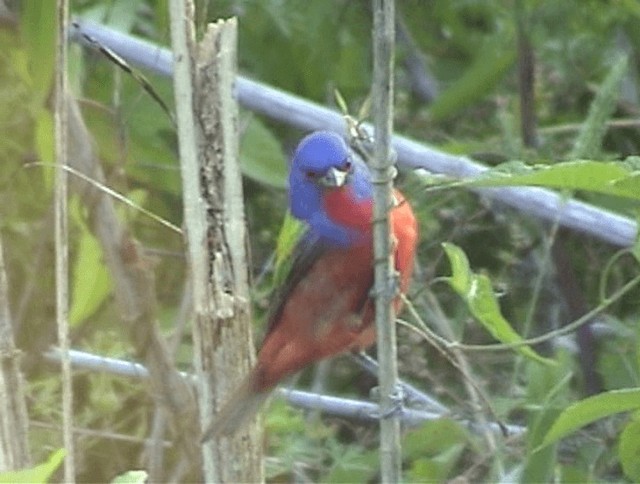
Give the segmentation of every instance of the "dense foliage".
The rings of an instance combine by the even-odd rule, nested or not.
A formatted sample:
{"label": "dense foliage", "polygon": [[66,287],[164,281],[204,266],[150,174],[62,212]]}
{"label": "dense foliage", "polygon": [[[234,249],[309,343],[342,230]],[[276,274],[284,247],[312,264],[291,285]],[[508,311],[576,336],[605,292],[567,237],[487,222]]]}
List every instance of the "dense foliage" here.
{"label": "dense foliage", "polygon": [[[638,282],[640,250],[625,250],[512,210],[477,193],[475,187],[401,173],[398,181],[419,214],[421,231],[419,258],[410,298],[421,323],[407,310],[399,327],[400,376],[449,406],[451,414],[405,432],[403,442],[406,481],[439,481],[456,478],[472,481],[639,481],[640,314]],[[398,0],[397,11],[404,35],[398,38],[395,131],[450,153],[462,154],[497,168],[475,185],[526,184],[546,186],[623,215],[637,219],[640,196],[640,163],[630,157],[640,151],[639,98],[640,6],[633,0],[545,0]],[[50,98],[54,68],[55,1],[14,1],[18,16],[0,24],[0,121],[5,135],[0,140],[0,217],[11,288],[16,337],[24,353],[34,453],[39,462],[59,447],[59,380],[55,369],[41,359],[41,353],[55,341],[51,197],[53,146]],[[239,66],[242,74],[334,108],[337,89],[355,114],[369,96],[371,73],[371,15],[367,1],[248,0],[197,1],[200,22],[233,15],[239,18]],[[93,136],[111,188],[179,227],[182,215],[176,136],[170,120],[136,81],[95,52],[73,44],[71,82]],[[277,400],[267,413],[268,476],[275,481],[367,482],[377,477],[377,426],[299,412]],[[102,373],[75,374],[75,426],[88,431],[78,435],[79,471],[85,480],[105,480],[138,466],[154,413],[153,401],[141,383]],[[273,256],[285,211],[284,175],[290,150],[302,133],[285,125],[241,111],[241,146],[255,288],[256,332],[272,286]],[[85,221],[85,208],[72,199],[72,346],[98,354],[131,359],[130,348],[121,330],[100,248]],[[160,322],[169,340],[175,342],[177,366],[188,371],[191,365],[190,339],[179,330],[185,273],[182,239],[124,204],[119,215],[154,257]],[[73,13],[167,46],[169,37],[165,0],[73,0]],[[348,358],[339,358],[301,374],[296,385],[366,400],[376,381],[358,370]],[[503,436],[486,425],[493,420],[528,428],[527,434]],[[162,98],[172,103],[170,80],[144,73]],[[498,342],[511,343],[556,331],[534,346],[477,348]],[[584,325],[566,334],[560,330],[592,310]],[[457,347],[435,342],[430,331],[449,341],[465,342]]]}

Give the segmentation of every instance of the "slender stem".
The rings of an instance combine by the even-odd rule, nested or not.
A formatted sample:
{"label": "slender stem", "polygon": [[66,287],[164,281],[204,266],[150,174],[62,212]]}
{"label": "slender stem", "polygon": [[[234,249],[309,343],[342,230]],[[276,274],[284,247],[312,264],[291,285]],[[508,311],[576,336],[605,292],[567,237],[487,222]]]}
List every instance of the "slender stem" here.
{"label": "slender stem", "polygon": [[9,298],[9,284],[5,268],[2,239],[0,234],[0,473],[31,466],[31,459],[28,442],[28,418],[25,398],[23,377],[20,371],[20,354],[15,345],[14,340]]}
{"label": "slender stem", "polygon": [[459,348],[468,351],[485,351],[508,350],[524,346],[540,344],[557,338],[573,332],[583,325],[588,323],[592,319],[633,289],[640,284],[640,276],[637,276],[626,283],[609,297],[601,302],[599,305],[571,323],[559,329],[547,332],[539,336],[512,343],[501,343],[482,345],[464,344],[457,342],[448,342],[448,348]]}
{"label": "slender stem", "polygon": [[75,483],[75,471],[73,433],[73,395],[71,365],[69,354],[69,329],[68,320],[69,310],[68,231],[68,185],[67,174],[63,167],[67,164],[68,152],[68,111],[67,107],[68,85],[67,67],[68,61],[68,43],[69,8],[68,0],[57,0],[58,22],[56,48],[57,57],[56,68],[55,103],[55,147],[57,163],[55,182],[55,269],[56,291],[56,316],[58,336],[58,343],[61,353],[63,432],[63,438],[66,455],[64,469],[64,482]]}
{"label": "slender stem", "polygon": [[374,52],[373,97],[375,134],[373,166],[374,196],[373,227],[374,240],[377,348],[380,365],[379,381],[380,391],[380,442],[381,482],[396,483],[401,481],[401,461],[400,431],[402,400],[399,393],[396,342],[396,331],[392,306],[394,270],[391,255],[391,245],[389,229],[389,210],[392,200],[391,190],[392,182],[391,138],[393,127],[393,89],[394,45],[395,35],[394,0],[373,0],[374,29],[373,34]]}

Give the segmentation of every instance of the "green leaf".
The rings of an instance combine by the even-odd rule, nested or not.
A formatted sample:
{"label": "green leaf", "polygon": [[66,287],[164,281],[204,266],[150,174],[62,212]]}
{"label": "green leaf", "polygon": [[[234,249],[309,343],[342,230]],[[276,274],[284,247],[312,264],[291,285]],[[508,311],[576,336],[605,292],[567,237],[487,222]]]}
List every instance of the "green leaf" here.
{"label": "green leaf", "polygon": [[340,110],[343,115],[347,115],[349,114],[349,110],[346,102],[344,98],[338,89],[334,89],[334,98]]}
{"label": "green leaf", "polygon": [[596,96],[591,104],[587,118],[583,123],[572,151],[569,158],[577,158],[592,157],[598,154],[601,148],[602,142],[607,130],[607,123],[616,108],[620,85],[623,78],[627,70],[628,62],[626,57],[620,57],[615,63],[601,85]]}
{"label": "green leaf", "polygon": [[143,484],[147,482],[148,474],[145,470],[132,470],[115,477],[111,482],[114,484]]}
{"label": "green leaf", "polygon": [[631,160],[623,162],[605,162],[590,160],[577,160],[549,165],[543,164],[528,166],[518,162],[509,162],[486,171],[476,179],[469,180],[468,185],[473,186],[489,187],[498,186],[535,186],[571,190],[584,190],[633,199],[640,200],[640,190],[638,190],[638,173],[634,169]]}
{"label": "green leaf", "polygon": [[75,326],[93,314],[107,298],[111,292],[112,286],[110,275],[102,259],[102,252],[100,244],[83,222],[79,210],[79,205],[72,202],[71,206],[72,216],[81,228],[76,257],[74,264],[72,276],[72,296],[69,317],[70,325]]}
{"label": "green leaf", "polygon": [[[516,332],[502,314],[496,297],[493,291],[489,278],[483,274],[476,274],[471,271],[468,260],[461,248],[449,243],[444,243],[443,246],[452,267],[452,275],[446,279],[453,289],[463,298],[474,317],[499,341],[507,344],[523,342],[522,337]],[[541,356],[527,346],[521,346],[516,348],[518,352],[541,363],[554,364],[552,360]]]}
{"label": "green leaf", "polygon": [[288,405],[281,400],[277,400],[268,406],[268,410],[265,416],[265,427],[269,430],[269,435],[273,435],[274,439],[281,435],[288,435],[292,432],[297,432],[304,433],[305,429],[305,423],[302,412],[298,409]]}
{"label": "green leaf", "polygon": [[572,358],[567,352],[560,350],[558,354],[558,365],[554,366],[533,364],[527,365],[527,372],[526,379],[527,383],[525,404],[528,409],[525,422],[528,430],[525,437],[527,451],[523,458],[520,482],[548,482],[553,480],[554,467],[557,460],[557,450],[555,445],[548,446],[543,450],[536,453],[532,450],[538,448],[543,440],[547,430],[557,418],[562,408],[566,407],[569,397],[569,388],[573,375],[571,369],[574,363]]}
{"label": "green leaf", "polygon": [[406,475],[407,482],[444,482],[450,475],[452,471],[458,464],[461,456],[467,447],[470,440],[469,433],[464,426],[450,418],[443,418],[426,422],[417,429],[407,432],[402,441],[403,458],[408,464]]}
{"label": "green leaf", "polygon": [[12,471],[0,473],[0,483],[9,483],[14,484],[29,483],[43,483],[48,482],[51,477],[61,464],[66,454],[65,448],[60,448],[49,456],[47,461],[34,467],[17,471]]}
{"label": "green leaf", "polygon": [[633,410],[640,409],[640,388],[629,388],[631,389],[615,390],[590,397],[575,403],[565,409],[554,423],[546,435],[544,439],[541,447],[551,444],[561,439],[582,427],[602,418],[618,413]]}
{"label": "green leaf", "polygon": [[50,91],[53,80],[55,61],[56,16],[56,2],[46,1],[29,1],[22,4],[21,16],[21,28],[27,52],[28,69],[33,90],[34,105],[39,107],[44,104]]}
{"label": "green leaf", "polygon": [[534,413],[528,426],[530,435],[527,435],[527,451],[524,459],[522,471],[522,478],[520,482],[552,482],[554,466],[557,460],[557,451],[556,446],[548,446],[537,452],[530,451],[536,448],[536,444],[540,442],[543,434],[543,428],[549,425],[557,417],[558,411],[552,408],[546,407],[539,412]]}
{"label": "green leaf", "polygon": [[[112,82],[114,67],[106,62],[98,63],[100,81],[84,83],[85,96],[105,105],[112,105],[114,93],[118,89],[120,101],[120,115],[115,118],[103,109],[90,108],[83,110],[83,116],[97,145],[97,154],[106,166],[124,166],[127,174],[137,186],[153,186],[155,193],[165,191],[172,194],[181,194],[180,172],[176,157],[176,148],[175,129],[166,113],[148,96],[144,95],[141,86],[128,75],[122,74],[121,84]],[[149,74],[145,76],[152,85],[157,94],[167,102],[172,96],[172,86],[170,81],[155,75]],[[123,137],[122,122],[126,124],[126,136]]]}
{"label": "green leaf", "polygon": [[334,483],[371,482],[376,473],[379,471],[379,454],[376,449],[367,451],[357,446],[345,446],[342,454],[329,473],[323,477],[321,482]]}
{"label": "green leaf", "polygon": [[470,290],[472,282],[472,274],[468,259],[462,249],[450,243],[443,243],[443,247],[451,265],[452,271],[452,275],[447,280],[451,287],[460,295],[466,295]]}
{"label": "green leaf", "polygon": [[274,276],[274,288],[283,283],[290,266],[292,252],[305,229],[305,225],[300,221],[287,212],[283,221],[278,238],[276,246],[276,254]]}
{"label": "green leaf", "polygon": [[243,136],[240,151],[241,166],[244,175],[258,182],[278,188],[285,188],[288,169],[283,152],[278,141],[259,119],[252,117]]}
{"label": "green leaf", "polygon": [[[37,153],[39,161],[52,164],[55,159],[54,134],[54,123],[52,114],[49,110],[43,109],[38,112],[36,119],[35,132],[35,141]],[[52,189],[54,176],[55,171],[49,167],[44,167],[41,171],[47,188]]]}
{"label": "green leaf", "polygon": [[432,458],[419,457],[412,462],[406,474],[406,478],[408,482],[446,482],[452,471],[455,467],[464,451],[465,446],[460,444],[454,444],[449,448],[444,450],[438,455]]}
{"label": "green leaf", "polygon": [[496,84],[500,81],[514,62],[516,57],[516,52],[513,32],[498,32],[486,40],[484,47],[478,50],[478,54],[464,74],[445,91],[440,94],[429,109],[430,116],[435,121],[441,120],[476,102],[493,89]]}
{"label": "green leaf", "polygon": [[372,97],[370,93],[364,100],[361,105],[358,111],[357,120],[362,121],[366,119],[370,116],[372,107]]}
{"label": "green leaf", "polygon": [[469,439],[469,432],[458,422],[449,418],[443,418],[426,422],[417,429],[409,431],[403,438],[402,443],[403,455],[405,459],[409,460],[416,459],[420,457],[434,457],[446,451],[454,446],[460,445],[465,446]]}
{"label": "green leaf", "polygon": [[[501,313],[498,301],[493,291],[490,279],[485,274],[478,274],[473,276],[471,288],[466,297],[467,301],[472,313],[496,339],[504,343],[517,343],[523,340],[521,336],[515,331]],[[552,361],[539,355],[528,347],[524,346],[516,349],[524,355],[546,364],[553,364]]]}
{"label": "green leaf", "polygon": [[625,427],[620,436],[620,440],[618,452],[619,457],[624,473],[634,482],[640,482],[640,420],[632,420]]}
{"label": "green leaf", "polygon": [[633,198],[640,198],[640,172],[636,171],[618,180],[614,180],[612,183],[614,187],[624,190],[625,192],[634,194],[636,196]]}
{"label": "green leaf", "polygon": [[142,0],[111,0],[108,2],[95,2],[80,10],[83,19],[99,23],[126,33],[131,32],[139,21],[138,14],[141,10],[142,5]]}

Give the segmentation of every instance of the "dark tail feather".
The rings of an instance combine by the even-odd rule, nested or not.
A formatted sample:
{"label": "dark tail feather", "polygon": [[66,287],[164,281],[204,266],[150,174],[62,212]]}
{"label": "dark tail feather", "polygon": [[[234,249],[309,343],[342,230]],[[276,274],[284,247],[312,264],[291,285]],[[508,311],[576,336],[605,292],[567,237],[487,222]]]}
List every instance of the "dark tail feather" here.
{"label": "dark tail feather", "polygon": [[221,409],[215,416],[213,421],[204,432],[201,441],[204,442],[215,437],[232,435],[258,413],[263,404],[272,392],[272,388],[266,391],[256,391],[254,383],[254,378],[250,375],[241,386],[236,389]]}

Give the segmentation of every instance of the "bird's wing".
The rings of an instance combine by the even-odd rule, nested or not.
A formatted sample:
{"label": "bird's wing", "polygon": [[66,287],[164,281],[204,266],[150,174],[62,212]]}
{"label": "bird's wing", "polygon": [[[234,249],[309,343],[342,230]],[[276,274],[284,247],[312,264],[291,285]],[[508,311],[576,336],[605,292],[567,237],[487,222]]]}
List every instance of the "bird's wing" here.
{"label": "bird's wing", "polygon": [[318,238],[313,236],[307,229],[299,239],[291,253],[288,271],[283,282],[275,289],[271,297],[271,301],[269,309],[267,313],[267,327],[265,337],[272,331],[280,317],[284,306],[291,292],[317,260],[329,249],[328,245]]}

